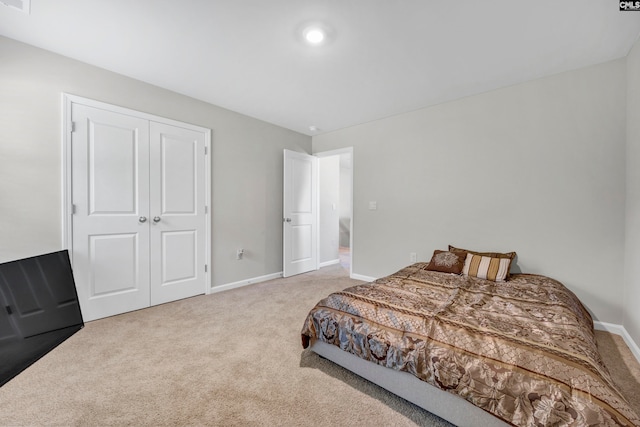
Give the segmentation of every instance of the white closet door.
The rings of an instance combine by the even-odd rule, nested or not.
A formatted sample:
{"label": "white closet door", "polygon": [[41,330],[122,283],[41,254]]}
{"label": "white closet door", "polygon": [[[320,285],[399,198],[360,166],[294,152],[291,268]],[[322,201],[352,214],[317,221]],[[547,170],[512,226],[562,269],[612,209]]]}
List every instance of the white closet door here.
{"label": "white closet door", "polygon": [[205,293],[205,137],[203,133],[183,128],[155,122],[150,122],[151,153],[150,158],[150,194],[151,284],[151,304],[153,305]]}
{"label": "white closet door", "polygon": [[74,274],[84,320],[88,321],[149,306],[150,299],[149,262],[149,122],[143,119],[77,104],[73,104],[72,114],[75,130],[72,134],[72,194],[75,213],[73,217],[73,260]]}

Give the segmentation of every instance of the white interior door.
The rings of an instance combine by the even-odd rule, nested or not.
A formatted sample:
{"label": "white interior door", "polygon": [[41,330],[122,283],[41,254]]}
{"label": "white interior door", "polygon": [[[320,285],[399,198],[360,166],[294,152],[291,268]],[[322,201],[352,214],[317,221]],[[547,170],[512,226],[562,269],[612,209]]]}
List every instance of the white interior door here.
{"label": "white interior door", "polygon": [[149,306],[150,301],[149,258],[149,148],[148,120],[73,103],[72,114],[75,129],[71,137],[73,220],[73,260],[74,274],[84,319],[87,321]]}
{"label": "white interior door", "polygon": [[71,249],[75,279],[84,320],[89,321],[207,292],[209,248],[206,205],[209,173],[206,161],[206,149],[210,135],[207,130],[173,121],[157,122],[141,113],[93,102],[91,106],[73,102],[69,108],[74,129],[70,135],[71,191],[73,205],[71,217]]}
{"label": "white interior door", "polygon": [[204,251],[205,231],[205,141],[203,133],[162,123],[150,122],[151,149],[150,166],[150,185],[151,201],[150,205],[151,271],[151,304],[153,305],[201,294],[205,292],[205,255]]}
{"label": "white interior door", "polygon": [[284,149],[284,203],[283,210],[284,214],[283,223],[283,276],[286,277],[318,269],[318,158],[307,154]]}

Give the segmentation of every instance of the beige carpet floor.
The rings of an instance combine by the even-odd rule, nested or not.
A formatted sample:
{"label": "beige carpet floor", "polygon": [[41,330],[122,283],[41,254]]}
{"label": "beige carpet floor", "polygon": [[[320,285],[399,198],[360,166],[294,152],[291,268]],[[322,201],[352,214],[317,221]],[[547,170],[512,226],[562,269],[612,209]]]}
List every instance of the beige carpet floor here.
{"label": "beige carpet floor", "polygon": [[[286,279],[279,279],[221,293],[196,297],[88,323],[86,327],[0,389],[0,426],[41,425],[82,426],[112,425],[159,426],[191,425],[256,426],[371,426],[449,426],[446,422],[302,348],[299,334],[303,319],[314,304],[331,292],[355,284],[338,264],[315,272]],[[640,413],[640,366],[618,336],[598,332],[598,341],[607,364],[636,410]]]}

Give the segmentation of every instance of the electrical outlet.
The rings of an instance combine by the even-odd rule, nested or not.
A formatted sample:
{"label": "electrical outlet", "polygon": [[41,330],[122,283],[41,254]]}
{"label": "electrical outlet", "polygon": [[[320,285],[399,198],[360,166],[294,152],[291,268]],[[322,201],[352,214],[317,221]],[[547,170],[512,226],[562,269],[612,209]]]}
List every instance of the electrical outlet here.
{"label": "electrical outlet", "polygon": [[417,254],[412,252],[411,254],[410,252],[410,262],[415,262],[413,263],[417,262]]}

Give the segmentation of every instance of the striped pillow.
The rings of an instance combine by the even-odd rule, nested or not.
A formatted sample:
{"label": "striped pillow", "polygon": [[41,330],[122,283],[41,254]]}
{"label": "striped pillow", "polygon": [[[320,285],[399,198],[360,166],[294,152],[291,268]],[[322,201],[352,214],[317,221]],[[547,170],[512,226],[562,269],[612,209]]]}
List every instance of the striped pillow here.
{"label": "striped pillow", "polygon": [[[471,253],[475,255],[479,255],[487,257],[496,258],[507,258],[513,260],[516,256],[516,252],[501,253],[499,252],[481,252],[458,248],[451,245],[449,245],[449,251],[456,252],[460,252]],[[509,278],[510,274],[509,275],[509,271],[505,280]]]}
{"label": "striped pillow", "polygon": [[462,272],[463,275],[466,275],[499,282],[505,281],[510,268],[511,259],[507,258],[495,258],[468,253],[465,262]]}

